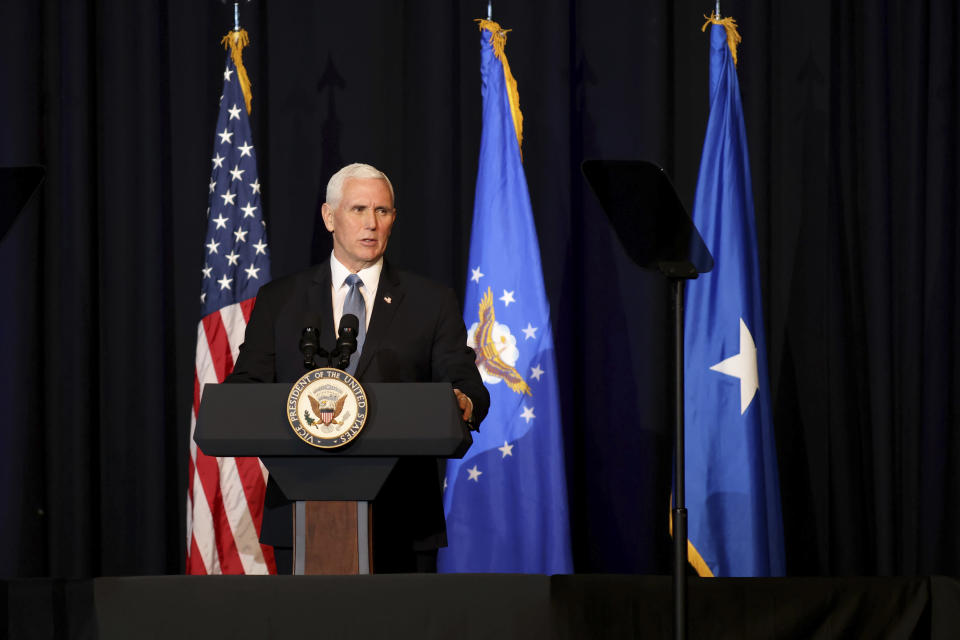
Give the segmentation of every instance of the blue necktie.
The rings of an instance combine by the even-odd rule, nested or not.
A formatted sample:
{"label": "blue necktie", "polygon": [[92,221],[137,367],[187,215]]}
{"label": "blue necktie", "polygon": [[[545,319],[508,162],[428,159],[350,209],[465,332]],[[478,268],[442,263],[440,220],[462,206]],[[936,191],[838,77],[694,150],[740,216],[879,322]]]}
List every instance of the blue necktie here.
{"label": "blue necktie", "polygon": [[365,302],[360,290],[363,285],[362,279],[356,274],[350,274],[345,281],[349,288],[343,306],[342,315],[353,314],[358,318],[357,349],[351,356],[349,365],[346,371],[352,376],[356,370],[364,342],[366,330],[366,317]]}

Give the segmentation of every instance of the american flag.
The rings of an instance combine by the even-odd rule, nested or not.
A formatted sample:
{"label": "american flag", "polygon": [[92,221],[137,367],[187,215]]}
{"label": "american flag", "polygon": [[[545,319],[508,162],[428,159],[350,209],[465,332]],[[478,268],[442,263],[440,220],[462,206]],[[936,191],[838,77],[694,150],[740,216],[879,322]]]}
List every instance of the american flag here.
{"label": "american flag", "polygon": [[[198,326],[193,408],[191,416],[189,473],[187,504],[187,543],[186,574],[259,574],[276,573],[272,548],[258,542],[268,472],[258,458],[208,457],[197,448],[193,438],[202,390],[205,383],[220,383],[232,371],[260,285],[271,279],[255,154],[240,76],[246,76],[240,61],[240,72],[228,52],[213,151],[200,297],[201,319]],[[231,46],[239,46],[240,33],[246,41],[246,32],[239,32]]]}

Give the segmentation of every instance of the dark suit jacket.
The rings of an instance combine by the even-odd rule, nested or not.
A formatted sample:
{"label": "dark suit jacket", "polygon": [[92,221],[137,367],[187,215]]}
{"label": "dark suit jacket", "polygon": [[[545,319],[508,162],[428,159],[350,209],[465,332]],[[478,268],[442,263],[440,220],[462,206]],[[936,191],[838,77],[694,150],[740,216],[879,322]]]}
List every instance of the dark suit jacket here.
{"label": "dark suit jacket", "polygon": [[[489,409],[489,395],[476,368],[474,351],[466,346],[466,334],[458,304],[452,290],[418,276],[394,269],[384,260],[373,311],[355,376],[362,382],[449,382],[471,398],[474,406],[474,424],[478,425]],[[260,289],[230,382],[295,382],[305,371],[299,347],[300,336],[309,319],[320,318],[320,346],[329,351],[335,347],[336,336],[331,299],[331,273],[329,260],[302,272],[270,282]],[[410,546],[415,549],[429,549],[445,545],[446,541],[437,463],[434,459],[401,460],[374,503],[374,544]],[[278,532],[280,540],[266,540],[269,527],[265,521],[264,542],[290,541],[289,524]]]}

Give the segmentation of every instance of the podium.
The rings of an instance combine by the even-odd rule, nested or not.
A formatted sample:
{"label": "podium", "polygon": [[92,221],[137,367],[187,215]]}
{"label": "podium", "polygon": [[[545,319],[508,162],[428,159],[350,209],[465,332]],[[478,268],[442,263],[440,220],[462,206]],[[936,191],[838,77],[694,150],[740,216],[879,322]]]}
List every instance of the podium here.
{"label": "podium", "polygon": [[205,455],[231,457],[258,456],[288,500],[294,501],[294,574],[371,574],[372,544],[370,506],[401,456],[445,458],[462,457],[473,441],[461,418],[450,383],[365,383],[369,412],[364,428],[352,442],[338,449],[317,449],[296,437],[284,411],[292,384],[274,384],[207,384],[204,389],[194,439]]}

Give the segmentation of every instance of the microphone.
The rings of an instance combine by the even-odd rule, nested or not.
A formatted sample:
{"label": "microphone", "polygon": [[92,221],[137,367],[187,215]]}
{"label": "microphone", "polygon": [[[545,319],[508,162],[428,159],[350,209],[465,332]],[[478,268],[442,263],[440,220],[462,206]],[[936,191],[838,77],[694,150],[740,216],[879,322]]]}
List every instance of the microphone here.
{"label": "microphone", "polygon": [[356,351],[357,345],[357,338],[359,327],[359,321],[356,315],[352,314],[344,314],[341,319],[338,335],[336,351],[339,356],[339,368],[345,369],[349,366],[350,356]]}
{"label": "microphone", "polygon": [[318,314],[306,314],[305,325],[299,343],[299,348],[304,358],[304,367],[309,371],[316,368],[315,357],[318,352],[322,351],[319,346],[319,334],[320,318]]}

